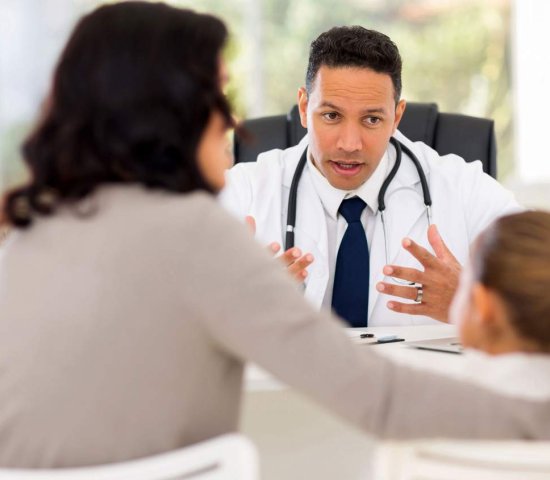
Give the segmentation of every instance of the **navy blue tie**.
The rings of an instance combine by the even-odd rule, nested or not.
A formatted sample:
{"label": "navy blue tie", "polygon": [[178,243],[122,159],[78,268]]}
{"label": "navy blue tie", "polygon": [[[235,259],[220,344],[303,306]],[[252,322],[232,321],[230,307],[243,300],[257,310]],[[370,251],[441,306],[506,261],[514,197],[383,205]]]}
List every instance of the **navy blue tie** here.
{"label": "navy blue tie", "polygon": [[338,315],[348,322],[351,327],[366,327],[368,322],[369,268],[369,251],[365,231],[360,220],[361,214],[366,206],[365,202],[358,197],[353,197],[342,202],[338,212],[344,217],[348,224],[347,228],[343,237],[338,251],[335,271],[332,301],[332,307]]}

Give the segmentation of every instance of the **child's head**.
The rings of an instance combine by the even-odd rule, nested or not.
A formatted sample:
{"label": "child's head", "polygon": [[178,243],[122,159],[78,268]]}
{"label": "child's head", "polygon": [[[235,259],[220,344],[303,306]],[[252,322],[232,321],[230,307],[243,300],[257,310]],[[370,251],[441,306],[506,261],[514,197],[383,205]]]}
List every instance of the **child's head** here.
{"label": "child's head", "polygon": [[466,347],[472,347],[494,354],[518,351],[537,352],[550,352],[550,213],[530,211],[503,217],[498,220],[478,237],[475,243],[470,264],[465,267],[459,288],[451,309],[452,321],[459,324],[461,340]]}

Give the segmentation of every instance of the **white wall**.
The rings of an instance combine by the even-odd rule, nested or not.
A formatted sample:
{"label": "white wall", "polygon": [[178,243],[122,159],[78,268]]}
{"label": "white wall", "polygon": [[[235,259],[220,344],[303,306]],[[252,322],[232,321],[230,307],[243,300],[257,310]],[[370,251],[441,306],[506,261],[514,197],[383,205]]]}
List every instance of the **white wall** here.
{"label": "white wall", "polygon": [[509,185],[515,190],[519,200],[530,206],[550,208],[550,150],[547,143],[550,138],[549,125],[550,99],[549,95],[550,77],[550,1],[544,0],[514,0],[512,5],[513,39],[513,49],[512,56],[514,76],[515,101],[514,108],[516,116],[516,175]]}

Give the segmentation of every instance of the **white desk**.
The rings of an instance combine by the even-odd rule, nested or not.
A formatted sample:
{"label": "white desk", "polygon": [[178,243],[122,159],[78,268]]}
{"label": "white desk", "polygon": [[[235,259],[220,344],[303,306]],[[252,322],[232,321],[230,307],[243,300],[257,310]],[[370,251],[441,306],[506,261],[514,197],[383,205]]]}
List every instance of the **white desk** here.
{"label": "white desk", "polygon": [[[456,368],[460,363],[460,356],[444,354],[441,362],[432,362],[433,353],[439,356],[438,352],[425,352],[407,346],[407,342],[429,339],[452,337],[457,335],[456,326],[443,324],[428,325],[393,327],[373,327],[357,329],[347,329],[348,333],[353,340],[359,343],[365,343],[365,348],[375,348],[377,352],[389,355],[397,361],[416,364],[422,367],[440,369]],[[255,365],[250,365],[246,372],[246,391],[266,391],[279,390],[287,387],[266,372]],[[376,345],[366,345],[368,339],[363,342],[357,337],[364,332],[373,333],[376,337],[387,334],[395,334],[407,341],[401,342]]]}
{"label": "white desk", "polygon": [[[262,480],[292,480],[296,479],[333,480],[347,480],[370,479],[370,465],[375,442],[374,438],[365,434],[332,415],[308,399],[277,381],[266,372],[251,365],[246,371],[246,389],[241,424],[243,432],[251,438],[259,450],[262,468]],[[364,348],[376,348],[378,352],[393,357],[396,361],[432,369],[449,371],[460,368],[462,356],[437,352],[423,351],[408,347],[405,342],[377,345],[365,345]],[[404,327],[374,327],[360,330],[376,334],[396,334],[409,341],[456,336],[456,329],[453,325],[439,325]]]}

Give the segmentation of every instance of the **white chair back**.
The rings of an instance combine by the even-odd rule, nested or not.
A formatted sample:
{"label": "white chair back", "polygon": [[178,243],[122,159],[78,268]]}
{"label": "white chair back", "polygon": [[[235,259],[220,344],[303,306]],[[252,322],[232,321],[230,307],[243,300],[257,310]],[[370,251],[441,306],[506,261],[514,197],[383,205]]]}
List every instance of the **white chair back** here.
{"label": "white chair back", "polygon": [[172,452],[142,459],[108,465],[78,468],[41,470],[5,469],[0,469],[0,480],[259,480],[259,465],[257,451],[253,444],[244,436],[237,434],[230,434],[219,437]]}
{"label": "white chair back", "polygon": [[417,441],[415,442],[389,442],[381,443],[377,450],[375,457],[373,478],[378,480],[544,480],[550,479],[550,442],[504,441]]}

